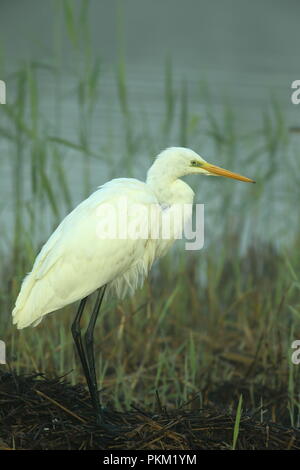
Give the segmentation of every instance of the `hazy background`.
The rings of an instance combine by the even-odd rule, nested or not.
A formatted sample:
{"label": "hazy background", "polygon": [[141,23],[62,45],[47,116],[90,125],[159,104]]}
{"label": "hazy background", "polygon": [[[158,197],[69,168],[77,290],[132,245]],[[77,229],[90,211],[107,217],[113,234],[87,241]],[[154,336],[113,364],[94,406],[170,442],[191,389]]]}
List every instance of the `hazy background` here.
{"label": "hazy background", "polygon": [[[299,369],[290,362],[291,341],[300,337],[300,307],[299,300],[300,240],[299,107],[291,103],[291,83],[299,78],[299,29],[300,3],[296,1],[237,1],[164,0],[158,1],[0,0],[0,78],[7,84],[7,104],[0,107],[0,337],[6,340],[10,364],[17,372],[37,370],[62,375],[71,370],[70,378],[74,383],[83,380],[74,351],[69,330],[76,306],[72,305],[46,319],[39,328],[19,331],[12,327],[10,314],[25,273],[29,271],[41,245],[62,219],[75,205],[108,179],[122,176],[143,178],[155,155],[165,147],[179,145],[191,147],[208,161],[256,179],[256,186],[222,178],[192,177],[186,178],[196,193],[196,202],[205,203],[205,243],[202,252],[186,252],[180,244],[156,265],[145,285],[132,299],[118,305],[106,304],[97,327],[96,357],[100,386],[119,408],[137,399],[154,403],[155,389],[159,391],[163,403],[179,403],[202,391],[200,407],[216,384],[230,383],[230,407],[242,396],[249,396],[248,409],[261,410],[263,401],[278,396],[276,419],[296,425],[300,426]],[[222,391],[217,396],[218,404],[225,397]]]}
{"label": "hazy background", "polygon": [[206,245],[224,235],[224,209],[229,211],[227,218],[241,234],[241,247],[247,247],[257,237],[278,246],[288,246],[296,236],[299,220],[295,206],[299,199],[297,169],[299,136],[297,132],[299,108],[291,103],[291,84],[298,76],[299,1],[227,1],[166,0],[154,2],[133,0],[123,1],[109,1],[1,0],[0,12],[0,78],[7,82],[7,105],[0,108],[0,181],[3,194],[0,209],[3,222],[1,241],[4,249],[12,239],[11,229],[19,232],[21,226],[26,227],[34,245],[40,243],[71,208],[107,179],[118,176],[144,177],[153,157],[163,148],[170,145],[190,146],[208,160],[254,178],[259,182],[255,189],[232,182],[190,178],[190,182],[197,191],[197,200],[206,204]]}
{"label": "hazy background", "polygon": [[[191,0],[184,2],[173,0],[153,1],[133,0],[119,1],[91,0],[88,16],[92,45],[95,54],[99,54],[108,69],[113,68],[118,60],[121,47],[126,59],[133,96],[143,98],[146,106],[151,104],[146,100],[152,98],[159,102],[156,94],[162,87],[162,68],[167,54],[172,55],[176,79],[184,78],[195,88],[200,79],[207,79],[212,86],[214,102],[219,103],[225,90],[238,106],[253,109],[267,101],[271,90],[277,93],[282,105],[293,114],[289,98],[291,81],[297,78],[298,66],[299,22],[300,6],[296,0],[284,2],[277,0],[268,0],[248,2],[244,0],[209,1]],[[6,64],[8,70],[27,60],[53,60],[55,43],[58,39],[56,26],[64,22],[56,5],[64,2],[29,0],[1,0],[0,36]],[[65,37],[62,46],[62,57],[70,62],[71,47]],[[71,5],[79,5],[80,1],[72,0]]]}

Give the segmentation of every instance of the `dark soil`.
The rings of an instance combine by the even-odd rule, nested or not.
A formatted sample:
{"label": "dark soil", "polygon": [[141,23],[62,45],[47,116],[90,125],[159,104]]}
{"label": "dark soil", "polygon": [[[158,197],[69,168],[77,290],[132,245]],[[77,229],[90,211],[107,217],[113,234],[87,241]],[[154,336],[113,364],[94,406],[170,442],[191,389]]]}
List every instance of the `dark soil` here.
{"label": "dark soil", "polygon": [[[264,402],[264,407],[247,412],[247,389],[239,384],[223,384],[213,392],[203,408],[199,408],[197,399],[177,409],[165,409],[158,400],[158,411],[151,412],[142,406],[135,406],[129,412],[119,412],[112,409],[106,410],[106,421],[108,429],[96,425],[93,411],[87,391],[81,385],[71,386],[62,378],[48,379],[41,374],[25,375],[17,375],[13,373],[0,373],[0,449],[41,449],[45,450],[74,449],[145,449],[149,450],[216,449],[232,449],[237,400],[241,392],[244,396],[243,411],[240,422],[237,449],[300,449],[300,430],[288,426],[286,397],[281,393],[264,390],[258,392]],[[272,421],[276,414],[276,423]]]}

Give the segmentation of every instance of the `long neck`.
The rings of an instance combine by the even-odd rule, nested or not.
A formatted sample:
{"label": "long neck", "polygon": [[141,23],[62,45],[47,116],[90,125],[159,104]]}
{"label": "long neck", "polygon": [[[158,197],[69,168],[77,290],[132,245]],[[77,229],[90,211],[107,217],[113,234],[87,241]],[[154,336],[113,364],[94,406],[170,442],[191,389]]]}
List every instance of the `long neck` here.
{"label": "long neck", "polygon": [[148,171],[146,183],[152,190],[155,194],[161,204],[165,204],[169,205],[176,204],[193,204],[194,193],[190,186],[181,180],[166,174],[158,174],[157,172],[151,171],[151,167],[149,171]]}

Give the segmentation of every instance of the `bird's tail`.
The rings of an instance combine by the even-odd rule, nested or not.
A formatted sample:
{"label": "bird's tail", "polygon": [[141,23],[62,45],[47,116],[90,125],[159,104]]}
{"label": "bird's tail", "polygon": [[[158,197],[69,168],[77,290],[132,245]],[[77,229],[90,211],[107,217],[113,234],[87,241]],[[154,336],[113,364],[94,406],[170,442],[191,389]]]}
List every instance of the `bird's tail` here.
{"label": "bird's tail", "polygon": [[[49,298],[45,298],[45,291],[38,286],[41,281],[35,279],[31,272],[24,278],[21,289],[16,301],[15,306],[12,312],[13,322],[19,330],[30,325],[35,326],[40,323],[44,315],[50,311],[46,311]],[[44,297],[41,296],[43,292]]]}

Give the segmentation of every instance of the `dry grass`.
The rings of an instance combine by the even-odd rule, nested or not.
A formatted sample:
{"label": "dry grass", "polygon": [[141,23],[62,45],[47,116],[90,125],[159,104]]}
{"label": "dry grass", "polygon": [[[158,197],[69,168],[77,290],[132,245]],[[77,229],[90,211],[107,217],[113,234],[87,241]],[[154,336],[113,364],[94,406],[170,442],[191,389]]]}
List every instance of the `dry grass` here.
{"label": "dry grass", "polygon": [[[228,408],[219,404],[225,397],[221,391],[216,391],[214,397],[218,404],[211,402],[203,408],[199,407],[196,398],[190,403],[177,408],[168,409],[162,406],[158,396],[155,411],[149,410],[142,405],[134,405],[130,411],[119,412],[112,408],[106,409],[106,423],[112,427],[111,432],[95,424],[88,394],[81,386],[71,386],[59,379],[50,380],[40,375],[18,376],[13,373],[0,375],[0,416],[1,420],[0,441],[0,449],[40,449],[44,450],[75,449],[115,449],[180,450],[211,449],[230,450],[233,445],[233,434],[236,423],[236,414]],[[260,421],[260,409],[254,413],[247,410],[240,415],[235,449],[300,449],[300,430],[274,423],[271,418]],[[269,403],[264,406],[264,413],[272,413],[273,408],[282,409],[282,396],[276,392]],[[240,393],[237,384],[230,383],[229,388],[235,385],[235,392]]]}

